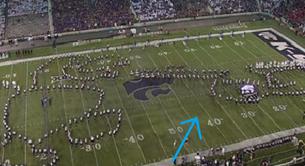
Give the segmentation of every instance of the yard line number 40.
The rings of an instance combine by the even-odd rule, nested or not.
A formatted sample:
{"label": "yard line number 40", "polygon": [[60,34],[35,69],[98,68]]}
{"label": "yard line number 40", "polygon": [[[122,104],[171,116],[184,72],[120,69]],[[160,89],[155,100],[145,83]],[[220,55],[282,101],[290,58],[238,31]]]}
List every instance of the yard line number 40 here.
{"label": "yard line number 40", "polygon": [[133,144],[137,142],[138,141],[144,141],[144,135],[140,133],[141,134],[134,135],[136,136],[131,136],[127,138],[124,138],[124,140],[129,142]]}
{"label": "yard line number 40", "polygon": [[221,118],[211,118],[213,119],[209,119],[208,122],[208,126],[209,126],[213,127],[222,125],[223,121],[223,119]]}

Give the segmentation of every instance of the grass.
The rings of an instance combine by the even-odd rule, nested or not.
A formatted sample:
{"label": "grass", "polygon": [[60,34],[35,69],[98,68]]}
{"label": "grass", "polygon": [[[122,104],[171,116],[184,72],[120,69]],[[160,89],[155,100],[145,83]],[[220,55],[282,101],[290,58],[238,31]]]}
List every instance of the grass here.
{"label": "grass", "polygon": [[[262,76],[251,73],[245,72],[245,65],[259,61],[287,60],[251,33],[244,38],[237,36],[233,38],[227,36],[221,41],[215,38],[210,40],[205,39],[190,41],[185,45],[181,42],[171,45],[134,49],[132,51],[124,50],[89,55],[93,57],[102,54],[113,55],[112,62],[118,55],[129,58],[131,62],[130,66],[120,70],[120,77],[115,80],[97,80],[93,84],[104,89],[106,95],[101,109],[114,108],[122,108],[123,112],[122,128],[115,137],[106,136],[96,144],[80,148],[69,144],[63,131],[51,136],[41,147],[50,147],[56,149],[60,158],[59,165],[70,165],[74,166],[83,165],[125,165],[129,166],[145,164],[172,157],[177,148],[173,146],[174,141],[180,142],[188,126],[180,126],[179,122],[195,116],[199,117],[204,137],[203,141],[199,140],[195,132],[192,132],[189,138],[189,145],[183,148],[181,155],[233,143],[239,142],[246,139],[264,135],[304,125],[302,114],[304,110],[304,97],[272,97],[265,99],[257,105],[237,105],[219,98],[209,96],[210,81],[203,81],[177,80],[169,86],[172,90],[170,94],[151,98],[146,102],[142,102],[127,94],[123,86],[124,82],[134,78],[128,75],[130,70],[140,68],[163,68],[169,65],[184,65],[188,68],[207,69],[230,69],[232,78],[246,78],[264,80]],[[90,107],[95,105],[97,98],[97,94],[89,91],[71,90],[54,90],[49,94],[53,99],[53,104],[44,111],[40,105],[40,99],[43,94],[40,91],[18,97],[12,101],[12,107],[10,115],[10,124],[14,130],[36,140],[44,135],[46,128],[53,129],[57,127],[62,123],[66,123],[68,119],[81,115]],[[40,165],[46,161],[32,155],[29,147],[24,145],[16,138],[13,142],[4,148],[1,147],[2,161],[8,160],[12,163],[32,165]],[[29,75],[37,66],[46,61],[35,61],[0,68],[0,78],[7,80],[16,80],[22,87],[28,89],[32,81]],[[117,123],[116,118],[109,116],[102,119],[82,123],[72,127],[73,133],[81,138],[112,127]],[[56,60],[47,71],[39,76],[40,84],[50,84],[50,76],[61,75],[61,67],[69,62],[67,58]],[[284,80],[297,80],[297,87],[305,87],[304,73],[297,72],[279,73],[278,77]],[[71,48],[68,44],[50,52],[46,49],[46,54],[78,50],[98,47],[94,44],[77,48]],[[272,21],[249,23],[248,29],[266,27],[275,27],[276,23]],[[7,100],[8,95],[12,93],[13,89],[0,89],[0,104],[2,107]],[[202,31],[194,29],[187,32],[176,32],[169,37],[175,37],[175,33],[179,36],[209,32],[211,29],[207,28]],[[238,89],[222,85],[217,87],[220,92],[237,95]],[[283,32],[303,45],[305,42],[292,34],[284,28],[278,28]],[[287,112],[275,112],[272,106],[287,105]],[[249,118],[243,118],[241,113],[254,112],[256,116]],[[88,68],[101,67],[100,62],[93,62]],[[135,39],[127,39],[120,41],[110,40],[117,44],[124,43]],[[210,45],[220,45],[220,49],[212,49]],[[245,44],[241,46],[234,45],[237,40]],[[68,72],[74,75],[85,75],[74,71]],[[215,123],[215,119],[221,120],[221,124]],[[44,48],[40,48],[42,53],[37,55],[43,55]],[[162,52],[167,52],[167,55],[161,55]],[[1,136],[4,129],[1,125]],[[175,131],[172,135],[169,131]],[[191,48],[194,51],[188,52]],[[67,84],[72,82],[66,81]]]}

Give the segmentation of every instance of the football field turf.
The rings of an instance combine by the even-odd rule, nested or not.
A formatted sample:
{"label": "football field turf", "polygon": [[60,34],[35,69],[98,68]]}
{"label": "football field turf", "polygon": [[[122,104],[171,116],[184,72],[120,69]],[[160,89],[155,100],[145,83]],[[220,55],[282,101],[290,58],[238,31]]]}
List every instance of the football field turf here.
{"label": "football field turf", "polygon": [[[108,114],[73,124],[70,129],[74,137],[82,138],[98,134],[102,131],[105,133],[104,137],[96,142],[81,146],[69,144],[67,133],[62,129],[55,133],[50,135],[39,144],[37,142],[38,138],[43,138],[45,133],[56,128],[61,128],[60,124],[68,124],[69,119],[77,118],[90,108],[95,107],[99,97],[98,93],[94,91],[75,89],[60,89],[24,93],[11,100],[9,123],[13,130],[32,139],[39,148],[51,148],[56,150],[59,157],[58,165],[84,166],[141,165],[156,162],[173,156],[188,127],[187,125],[179,126],[179,122],[198,116],[203,134],[203,141],[200,141],[196,132],[192,132],[180,155],[192,153],[202,150],[234,143],[247,139],[305,125],[303,114],[305,109],[303,96],[285,97],[273,96],[262,100],[257,104],[237,104],[219,97],[210,95],[210,88],[213,80],[174,79],[173,82],[159,85],[158,89],[166,89],[169,93],[154,95],[153,90],[146,87],[144,95],[149,99],[141,100],[136,94],[137,89],[128,94],[124,83],[135,79],[129,72],[138,69],[165,69],[168,65],[183,66],[187,69],[208,70],[229,70],[231,79],[259,80],[262,85],[266,79],[261,75],[248,72],[245,68],[247,64],[253,64],[257,62],[286,61],[285,57],[270,47],[252,33],[248,33],[245,37],[238,35],[231,37],[226,35],[222,41],[217,38],[193,40],[168,44],[155,47],[129,49],[88,54],[91,58],[108,55],[108,58],[94,61],[85,66],[86,69],[93,69],[94,72],[84,73],[73,70],[68,70],[69,73],[78,77],[95,75],[96,68],[111,64],[120,57],[129,58],[130,65],[119,69],[119,76],[115,79],[97,79],[88,83],[88,85],[98,87],[104,90],[105,96],[99,111],[117,109],[122,109],[122,122],[117,134],[113,135],[108,134],[109,128],[115,128],[118,122],[118,114]],[[14,136],[13,141],[1,149],[2,162],[8,162],[16,164],[40,165],[51,161],[51,157],[39,154],[33,155],[30,146],[24,144],[18,137]],[[0,80],[15,81],[24,89],[29,89],[33,81],[30,75],[39,65],[48,62],[48,60],[42,60],[13,65],[0,68]],[[62,67],[70,62],[68,57],[53,60],[38,76],[38,85],[52,85],[51,77],[62,75]],[[276,73],[276,77],[284,81],[296,81],[296,86],[287,88],[287,90],[299,89],[305,86],[304,72],[296,71]],[[235,96],[239,96],[239,88],[227,86],[219,84],[216,88],[218,92]],[[0,88],[0,104],[2,109],[14,89]],[[46,95],[52,99],[52,104],[46,107],[41,107],[41,98]],[[54,85],[72,84],[70,80],[53,82]],[[88,57],[77,57],[76,61],[83,62],[87,61]],[[1,137],[5,129],[1,124]],[[72,85],[81,84],[81,82],[74,81]],[[0,116],[4,116],[2,110]]]}

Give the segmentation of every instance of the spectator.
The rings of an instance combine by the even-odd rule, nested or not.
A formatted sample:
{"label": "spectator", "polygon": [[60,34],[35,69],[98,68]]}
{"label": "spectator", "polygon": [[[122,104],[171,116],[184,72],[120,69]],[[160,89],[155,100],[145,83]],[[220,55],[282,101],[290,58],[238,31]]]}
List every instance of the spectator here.
{"label": "spectator", "polygon": [[280,4],[280,2],[283,0],[261,0],[261,5],[262,11],[270,13],[274,10],[273,9],[277,8]]}
{"label": "spectator", "polygon": [[0,39],[3,39],[4,38],[5,24],[6,19],[5,17],[6,1],[0,1]]}
{"label": "spectator", "polygon": [[149,21],[154,20],[167,19],[175,17],[175,11],[173,3],[169,0],[132,0],[132,6],[133,10],[136,14],[138,19],[141,21]]}
{"label": "spectator", "polygon": [[130,4],[128,0],[89,0],[85,1],[73,0],[53,0],[52,8],[53,10],[53,20],[56,33],[60,32],[73,31],[84,30],[96,28],[106,27],[110,27],[118,25],[123,25],[131,23],[133,20],[133,16],[130,10]]}
{"label": "spectator", "polygon": [[258,5],[256,1],[257,0],[209,0],[209,4],[210,6],[213,10],[215,14],[229,14],[236,13],[249,12],[253,12],[258,11]]}
{"label": "spectator", "polygon": [[8,3],[8,16],[18,16],[23,15],[36,14],[47,13],[48,11],[48,0],[9,0]]}
{"label": "spectator", "polygon": [[208,4],[208,0],[174,0],[171,2],[173,2],[177,15],[177,17],[192,17],[208,15],[210,14],[209,7],[207,4]]}
{"label": "spectator", "polygon": [[292,1],[282,0],[262,0],[262,3],[261,1],[263,11],[268,12],[281,19],[284,20],[290,24],[294,28],[299,31],[305,32],[305,1],[303,0],[296,0]]}

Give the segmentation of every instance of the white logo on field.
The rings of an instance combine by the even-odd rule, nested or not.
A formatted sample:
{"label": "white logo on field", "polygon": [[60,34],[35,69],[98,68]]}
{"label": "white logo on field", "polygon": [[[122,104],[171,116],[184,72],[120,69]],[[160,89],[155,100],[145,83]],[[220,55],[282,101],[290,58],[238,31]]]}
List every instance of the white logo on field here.
{"label": "white logo on field", "polygon": [[269,40],[264,42],[266,42],[274,49],[281,53],[281,54],[285,56],[291,60],[301,61],[305,61],[305,55],[304,50],[303,50],[295,43],[286,37],[281,37],[277,34],[270,31],[266,31],[264,32],[258,33],[257,36],[262,39]]}
{"label": "white logo on field", "polygon": [[294,50],[294,48],[289,46],[287,42],[270,42],[271,45],[275,47],[276,47],[276,49],[280,51],[287,50]]}
{"label": "white logo on field", "polygon": [[294,54],[290,56],[294,57],[294,59],[299,60],[305,60],[305,55],[303,54]]}
{"label": "white logo on field", "polygon": [[278,40],[276,36],[273,34],[269,32],[263,32],[258,35],[261,36],[268,40],[272,39],[273,40],[275,41]]}

